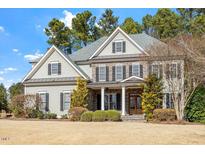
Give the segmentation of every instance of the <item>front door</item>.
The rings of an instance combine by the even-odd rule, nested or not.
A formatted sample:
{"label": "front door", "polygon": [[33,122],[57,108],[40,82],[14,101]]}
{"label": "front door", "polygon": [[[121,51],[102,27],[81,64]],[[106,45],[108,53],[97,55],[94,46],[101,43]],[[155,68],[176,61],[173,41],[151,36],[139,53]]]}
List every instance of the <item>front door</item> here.
{"label": "front door", "polygon": [[130,115],[135,114],[142,114],[141,98],[138,94],[134,94],[130,93],[129,96],[129,114],[132,114]]}

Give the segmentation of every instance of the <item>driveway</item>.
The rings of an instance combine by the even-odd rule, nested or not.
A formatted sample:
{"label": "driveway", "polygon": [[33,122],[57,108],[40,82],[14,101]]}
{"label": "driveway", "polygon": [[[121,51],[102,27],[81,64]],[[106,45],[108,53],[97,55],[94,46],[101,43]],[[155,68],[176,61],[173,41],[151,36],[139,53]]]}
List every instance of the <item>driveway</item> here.
{"label": "driveway", "polygon": [[0,144],[205,144],[205,125],[195,125],[155,124],[135,122],[79,122],[57,121],[32,121],[4,120],[0,119]]}

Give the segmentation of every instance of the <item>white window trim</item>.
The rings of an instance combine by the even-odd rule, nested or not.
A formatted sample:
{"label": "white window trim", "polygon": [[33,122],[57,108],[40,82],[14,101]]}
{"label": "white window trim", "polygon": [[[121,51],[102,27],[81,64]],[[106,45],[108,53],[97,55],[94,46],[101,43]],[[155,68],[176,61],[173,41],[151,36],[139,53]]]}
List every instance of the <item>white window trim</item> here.
{"label": "white window trim", "polygon": [[170,63],[171,67],[169,69],[170,73],[172,73],[172,65],[176,65],[176,70],[175,69],[176,73],[175,71],[176,75],[176,76],[172,78],[172,74],[170,74],[170,78],[172,79],[176,79],[177,77],[178,70],[177,69],[178,69],[177,66],[177,62],[174,62]]}
{"label": "white window trim", "polygon": [[[132,63],[132,76],[135,76],[140,77],[140,63]],[[134,66],[133,68],[134,65],[138,65],[138,70],[137,74],[139,75],[133,75],[133,72],[134,68],[133,70]]]}
{"label": "white window trim", "polygon": [[[57,64],[57,66],[59,62],[57,61],[52,61],[51,63],[50,61],[51,67],[51,75],[58,75],[58,70],[57,73],[53,73],[52,70],[52,64]],[[58,68],[57,67],[57,69],[58,69]]]}
{"label": "white window trim", "polygon": [[152,74],[154,74],[153,67],[154,66],[156,65],[158,67],[158,71],[156,75],[158,79],[159,77],[160,79],[160,66],[159,68],[160,64],[159,63],[155,63],[150,66],[152,67],[151,70]]}
{"label": "white window trim", "polygon": [[[71,91],[70,90],[66,90],[62,92],[63,94],[63,110],[65,111],[69,110],[67,109],[70,108],[71,98]],[[65,108],[65,105],[64,94],[68,94],[69,92],[70,96],[70,101],[69,104],[68,102],[69,106],[66,110]]]}
{"label": "white window trim", "polygon": [[123,51],[123,40],[116,40],[113,42],[118,43],[120,42],[121,44],[121,51],[117,51],[117,45],[115,43],[115,53],[122,53]]}
{"label": "white window trim", "polygon": [[[121,64],[116,64],[115,67],[115,77],[116,81],[120,81],[123,80],[123,65]],[[121,79],[117,79],[117,67],[121,66],[119,67],[121,67]]]}
{"label": "white window trim", "polygon": [[[106,65],[105,64],[101,64],[97,67],[99,67],[99,72],[98,70],[99,75],[98,73],[99,79],[99,81],[103,82],[101,81],[106,81]],[[105,79],[100,79],[100,69],[103,69],[101,68],[105,69]]]}
{"label": "white window trim", "polygon": [[[46,97],[46,94],[47,92],[46,91],[40,91],[38,92],[39,95],[44,94],[45,96]],[[44,111],[46,109],[46,106],[45,106],[45,108],[42,108],[42,106],[40,106],[40,110],[43,110]],[[41,102],[41,103],[46,103],[46,102]],[[46,99],[46,98],[45,98]],[[46,105],[46,104],[45,105]]]}

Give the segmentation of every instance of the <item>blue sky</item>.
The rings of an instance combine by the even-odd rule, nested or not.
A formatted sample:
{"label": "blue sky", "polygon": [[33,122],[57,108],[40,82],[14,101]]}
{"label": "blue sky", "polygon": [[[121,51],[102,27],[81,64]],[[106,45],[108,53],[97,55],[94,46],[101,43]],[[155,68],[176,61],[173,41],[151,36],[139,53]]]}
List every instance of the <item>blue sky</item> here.
{"label": "blue sky", "polygon": [[[24,76],[31,70],[31,66],[28,62],[29,59],[34,58],[40,56],[45,53],[46,49],[50,46],[47,43],[47,38],[43,31],[43,30],[47,25],[50,20],[54,17],[63,20],[69,27],[72,17],[76,15],[76,14],[85,10],[90,10],[98,19],[104,11],[106,9],[66,9],[0,9],[0,71],[0,83],[4,83],[5,86],[8,87],[13,83],[21,81]],[[126,17],[131,17],[135,20],[141,23],[142,17],[148,13],[152,15],[156,13],[157,9],[113,9],[115,15],[120,17],[118,22],[122,23]]]}

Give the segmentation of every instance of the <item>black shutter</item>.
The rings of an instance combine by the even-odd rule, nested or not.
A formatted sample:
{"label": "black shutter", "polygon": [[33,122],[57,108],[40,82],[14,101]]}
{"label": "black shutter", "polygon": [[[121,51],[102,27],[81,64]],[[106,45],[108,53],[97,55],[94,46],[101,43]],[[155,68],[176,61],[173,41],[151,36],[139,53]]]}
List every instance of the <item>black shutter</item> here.
{"label": "black shutter", "polygon": [[148,69],[149,75],[153,74],[152,73],[152,65],[150,63]]}
{"label": "black shutter", "polygon": [[179,62],[177,65],[177,78],[180,79],[181,79],[181,64]]}
{"label": "black shutter", "polygon": [[112,66],[112,81],[115,81],[115,66]]}
{"label": "black shutter", "polygon": [[46,106],[45,111],[49,111],[49,95],[50,94],[46,93]]}
{"label": "black shutter", "polygon": [[126,77],[126,66],[124,64],[123,69],[123,79],[127,78]]}
{"label": "black shutter", "polygon": [[161,78],[163,78],[163,69],[162,65],[159,65],[160,77]]}
{"label": "black shutter", "polygon": [[36,109],[39,110],[40,108],[40,106],[41,102],[39,93],[36,93],[36,101],[37,105],[36,103]]}
{"label": "black shutter", "polygon": [[132,65],[129,65],[129,77],[133,76],[132,75]]}
{"label": "black shutter", "polygon": [[143,65],[140,64],[140,77],[143,78]]}
{"label": "black shutter", "polygon": [[106,66],[106,81],[109,81],[109,66]]}
{"label": "black shutter", "polygon": [[127,52],[126,51],[126,43],[127,42],[123,41],[123,53]]}
{"label": "black shutter", "polygon": [[58,75],[61,75],[61,63],[58,63]]}
{"label": "black shutter", "polygon": [[112,45],[112,52],[115,53],[115,42],[113,42]]}
{"label": "black shutter", "polygon": [[48,64],[48,75],[51,75],[51,64]]}
{"label": "black shutter", "polygon": [[121,94],[119,93],[118,92],[116,96],[117,104],[117,110],[121,110]]}
{"label": "black shutter", "polygon": [[64,110],[63,105],[64,107],[63,102],[63,93],[60,93],[60,111],[63,111]]}
{"label": "black shutter", "polygon": [[99,82],[99,67],[96,67],[96,82]]}
{"label": "black shutter", "polygon": [[169,79],[170,77],[170,69],[169,71],[170,65],[168,64],[166,64],[166,79]]}

